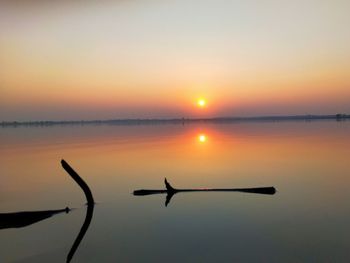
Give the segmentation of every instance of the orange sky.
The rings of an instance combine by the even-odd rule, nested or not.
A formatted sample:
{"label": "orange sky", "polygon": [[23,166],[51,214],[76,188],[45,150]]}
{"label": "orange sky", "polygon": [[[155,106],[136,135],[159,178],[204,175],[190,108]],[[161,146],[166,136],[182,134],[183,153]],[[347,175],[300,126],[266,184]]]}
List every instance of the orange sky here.
{"label": "orange sky", "polygon": [[[0,120],[79,119],[88,119],[154,117],[197,117],[225,115],[243,116],[281,114],[313,114],[350,112],[350,37],[348,12],[350,5],[348,1],[270,1],[201,1],[154,1],[147,2],[133,1],[105,1],[99,4],[46,4],[34,1],[16,4],[0,3]],[[196,105],[196,100],[200,97],[206,98],[207,106],[200,110]]]}

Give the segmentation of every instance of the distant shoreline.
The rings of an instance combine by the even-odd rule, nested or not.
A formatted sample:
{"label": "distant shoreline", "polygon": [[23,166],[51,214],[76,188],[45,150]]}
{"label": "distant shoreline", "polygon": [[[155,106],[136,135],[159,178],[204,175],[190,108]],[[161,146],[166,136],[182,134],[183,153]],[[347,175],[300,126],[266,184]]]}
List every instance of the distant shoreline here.
{"label": "distant shoreline", "polygon": [[279,116],[266,116],[244,117],[224,117],[202,118],[176,118],[162,119],[158,118],[140,119],[120,119],[98,120],[84,120],[62,121],[23,121],[19,122],[15,121],[4,121],[0,122],[0,126],[4,127],[11,126],[42,126],[65,125],[88,125],[93,124],[97,125],[99,124],[103,125],[107,124],[114,125],[142,125],[165,124],[178,124],[201,123],[217,123],[240,122],[247,122],[262,121],[266,122],[285,121],[302,121],[325,120],[330,120],[341,121],[350,120],[350,114],[334,114],[332,115],[301,115]]}

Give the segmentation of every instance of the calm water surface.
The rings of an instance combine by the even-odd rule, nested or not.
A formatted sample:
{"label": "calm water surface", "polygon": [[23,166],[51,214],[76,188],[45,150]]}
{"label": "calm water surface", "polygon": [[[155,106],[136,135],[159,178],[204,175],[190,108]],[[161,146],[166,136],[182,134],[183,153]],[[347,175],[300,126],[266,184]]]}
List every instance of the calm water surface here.
{"label": "calm water surface", "polygon": [[[64,262],[85,218],[86,211],[85,198],[81,190],[60,166],[62,157],[88,182],[97,203],[90,226],[75,255],[72,262],[158,262],[166,260],[170,262],[350,262],[350,122],[319,121],[315,122],[270,122],[211,124],[126,126],[103,125],[0,128],[0,213],[60,209],[67,207],[76,208],[67,214],[62,213],[25,227],[0,229],[0,262]],[[175,188],[193,188],[208,187],[217,188],[275,186],[278,191],[275,195],[264,195],[244,193],[179,193],[174,196],[169,205],[165,207],[165,194],[141,197],[131,195],[134,189],[163,189],[165,176]]]}

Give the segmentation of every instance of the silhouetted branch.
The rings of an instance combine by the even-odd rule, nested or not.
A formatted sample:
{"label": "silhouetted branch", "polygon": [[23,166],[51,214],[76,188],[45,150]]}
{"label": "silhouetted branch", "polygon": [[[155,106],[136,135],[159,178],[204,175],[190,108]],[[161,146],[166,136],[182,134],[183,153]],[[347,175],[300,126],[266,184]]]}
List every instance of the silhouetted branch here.
{"label": "silhouetted branch", "polygon": [[165,205],[166,206],[168,205],[171,199],[176,193],[185,192],[241,192],[258,194],[262,194],[273,195],[276,193],[276,189],[273,187],[269,187],[247,188],[215,188],[193,189],[179,189],[173,188],[167,180],[165,177],[165,183],[166,189],[154,190],[143,189],[139,190],[136,190],[132,193],[136,196],[141,196],[157,194],[162,194],[166,193],[167,195]]}
{"label": "silhouetted branch", "polygon": [[63,160],[61,160],[62,167],[66,170],[69,175],[74,179],[77,184],[81,187],[85,194],[87,201],[87,210],[84,222],[80,230],[76,239],[73,244],[71,249],[67,257],[67,262],[70,262],[74,255],[89,227],[90,223],[92,219],[94,206],[94,200],[90,189],[83,179],[79,176],[67,162]]}
{"label": "silhouetted branch", "polygon": [[83,179],[76,173],[73,169],[66,161],[62,159],[61,162],[62,166],[66,171],[80,187],[81,187],[85,194],[87,201],[88,204],[94,204],[94,200],[90,189]]}
{"label": "silhouetted branch", "polygon": [[18,228],[25,227],[43,220],[48,218],[56,214],[65,212],[67,213],[71,210],[67,207],[64,209],[57,210],[35,211],[29,211],[10,213],[0,213],[0,229],[13,228]]}

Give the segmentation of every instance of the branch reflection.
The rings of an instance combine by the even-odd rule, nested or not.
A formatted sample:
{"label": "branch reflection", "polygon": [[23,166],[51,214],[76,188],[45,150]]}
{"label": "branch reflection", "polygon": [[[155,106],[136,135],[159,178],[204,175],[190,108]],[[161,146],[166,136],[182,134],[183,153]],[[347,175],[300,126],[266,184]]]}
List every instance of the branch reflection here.
{"label": "branch reflection", "polygon": [[66,263],[67,262],[70,262],[72,259],[76,251],[85,235],[87,231],[92,220],[94,208],[94,204],[88,204],[85,218],[84,222],[77,237],[72,246],[68,254]]}

